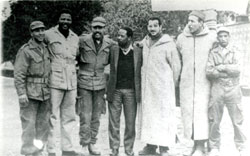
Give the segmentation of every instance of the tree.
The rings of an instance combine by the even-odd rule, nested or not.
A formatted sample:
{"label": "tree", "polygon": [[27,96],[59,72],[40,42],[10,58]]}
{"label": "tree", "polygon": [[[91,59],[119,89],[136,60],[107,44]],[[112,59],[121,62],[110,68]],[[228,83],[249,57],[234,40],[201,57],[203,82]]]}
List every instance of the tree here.
{"label": "tree", "polygon": [[44,22],[46,26],[46,29],[56,25],[58,20],[58,15],[61,9],[64,8],[70,9],[72,11],[72,15],[73,21],[72,28],[75,33],[79,35],[85,30],[85,26],[92,20],[93,16],[97,16],[101,14],[104,10],[99,0],[91,1],[79,1],[81,0],[73,1],[61,1],[57,0],[43,1],[34,0],[28,1],[23,0],[21,1],[13,1],[10,3],[11,11],[11,15],[2,23],[3,33],[2,31],[3,36],[2,38],[3,48],[2,53],[3,51],[3,57],[2,61],[13,60],[18,50],[22,45],[28,41],[30,37],[29,28],[30,23],[35,20],[40,20]]}
{"label": "tree", "polygon": [[175,36],[180,33],[181,28],[183,28],[187,21],[188,12],[186,11],[172,11],[166,12],[168,11],[160,12],[153,12],[151,8],[151,4],[150,0],[101,0],[102,4],[105,9],[105,10],[102,15],[106,18],[108,24],[107,25],[108,32],[112,39],[113,38],[115,37],[120,27],[124,26],[128,26],[132,28],[135,33],[134,39],[139,40],[143,38],[147,32],[146,26],[147,24],[147,20],[149,17],[156,16],[160,17],[162,20],[164,33],[167,33],[171,35]]}

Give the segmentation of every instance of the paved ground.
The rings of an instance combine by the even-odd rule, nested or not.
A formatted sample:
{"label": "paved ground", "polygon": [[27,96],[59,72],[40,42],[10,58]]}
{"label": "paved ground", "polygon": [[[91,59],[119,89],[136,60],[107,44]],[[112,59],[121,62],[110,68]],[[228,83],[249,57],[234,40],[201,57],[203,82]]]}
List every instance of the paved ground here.
{"label": "paved ground", "polygon": [[[19,107],[15,90],[13,84],[13,79],[0,77],[0,84],[2,84],[1,91],[1,96],[0,101],[1,99],[0,126],[0,156],[20,156],[21,136],[21,125],[19,117]],[[225,112],[222,123],[222,130],[221,128],[222,137],[221,156],[238,156],[238,152],[235,148],[233,141],[233,129],[226,109]],[[100,130],[98,137],[98,141],[97,146],[102,150],[102,155],[107,156],[110,152],[108,144],[108,114],[102,116]],[[250,138],[250,98],[243,98],[243,105],[245,117],[245,123],[244,127],[247,134]],[[74,133],[74,143],[77,151],[82,152],[82,150],[79,144],[78,131],[79,127],[77,123],[79,120],[77,116],[77,122],[76,122],[74,131],[71,133]],[[181,147],[178,143],[175,148],[172,148],[170,152],[172,156],[179,156],[181,149]],[[134,152],[137,153],[144,145],[140,140],[136,139]],[[123,143],[121,140],[121,144],[120,151],[121,155],[124,155]],[[124,131],[124,120],[122,116],[121,135]],[[59,149],[59,135],[58,138],[57,145]],[[58,155],[60,152],[58,149]],[[123,139],[123,136],[120,137]]]}

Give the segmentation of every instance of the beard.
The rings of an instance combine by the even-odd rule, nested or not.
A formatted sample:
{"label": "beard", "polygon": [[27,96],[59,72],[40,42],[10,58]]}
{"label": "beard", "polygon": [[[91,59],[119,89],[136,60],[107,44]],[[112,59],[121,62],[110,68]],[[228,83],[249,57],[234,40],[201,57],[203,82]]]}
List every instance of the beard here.
{"label": "beard", "polygon": [[149,33],[149,37],[153,40],[159,39],[162,35],[162,34],[163,33],[159,32],[155,35],[151,35],[153,34]]}
{"label": "beard", "polygon": [[59,23],[59,29],[62,31],[68,31],[70,26],[70,24],[64,23]]}
{"label": "beard", "polygon": [[124,42],[119,42],[118,40],[118,45],[123,48],[125,48],[126,47],[128,43]]}
{"label": "beard", "polygon": [[[96,40],[102,40],[103,36],[100,32],[96,32],[94,33],[93,34],[93,39]],[[99,37],[95,36],[99,34]]]}

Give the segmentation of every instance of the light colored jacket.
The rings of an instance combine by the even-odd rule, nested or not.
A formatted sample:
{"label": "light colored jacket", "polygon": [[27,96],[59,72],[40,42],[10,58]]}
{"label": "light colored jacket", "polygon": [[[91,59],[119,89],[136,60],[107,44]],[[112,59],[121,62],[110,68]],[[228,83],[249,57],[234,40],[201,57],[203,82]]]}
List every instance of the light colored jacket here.
{"label": "light colored jacket", "polygon": [[182,71],[180,77],[180,104],[182,113],[182,117],[184,125],[184,136],[189,139],[194,135],[194,140],[199,140],[208,139],[209,128],[208,119],[208,104],[210,92],[210,85],[209,81],[206,77],[206,65],[208,58],[209,52],[212,48],[213,44],[216,40],[215,36],[209,32],[209,29],[205,26],[203,30],[198,34],[194,36],[190,32],[187,26],[182,33],[178,36],[177,41],[177,47],[181,56],[182,60]]}
{"label": "light colored jacket", "polygon": [[50,66],[49,53],[46,45],[44,44],[43,43],[43,48],[42,52],[35,41],[31,39],[28,43],[24,44],[19,50],[16,57],[14,68],[14,81],[18,96],[25,94],[26,94],[28,98],[37,100],[42,101],[46,100],[50,98],[50,93],[49,88],[48,81],[50,70]]}
{"label": "light colored jacket", "polygon": [[141,108],[139,107],[141,114],[141,140],[147,143],[162,146],[173,146],[175,143],[176,130],[175,113],[175,109],[176,105],[175,101],[175,83],[177,83],[180,71],[180,62],[178,52],[176,48],[176,45],[173,40],[169,35],[165,34],[154,44],[150,48],[149,43],[149,38],[148,36],[144,39],[143,44],[143,64],[141,69],[142,77],[142,91]]}
{"label": "light colored jacket", "polygon": [[[229,44],[228,46],[224,48],[220,46],[219,45],[211,50],[208,60],[206,70],[207,77],[211,80],[212,83],[216,83],[221,85],[230,87],[231,86],[239,85],[240,74],[241,70],[241,66],[239,54],[239,50],[234,46]],[[223,66],[223,67],[222,71],[220,71],[216,68],[221,65]],[[221,53],[225,49],[226,53],[223,57]]]}
{"label": "light colored jacket", "polygon": [[49,51],[50,49],[51,66],[52,72],[50,78],[50,87],[53,88],[67,90],[71,90],[76,89],[77,85],[76,65],[76,61],[75,60],[78,53],[78,49],[79,39],[77,35],[73,32],[70,29],[68,37],[66,38],[59,32],[58,27],[58,26],[52,28],[45,32],[45,40],[48,45]]}

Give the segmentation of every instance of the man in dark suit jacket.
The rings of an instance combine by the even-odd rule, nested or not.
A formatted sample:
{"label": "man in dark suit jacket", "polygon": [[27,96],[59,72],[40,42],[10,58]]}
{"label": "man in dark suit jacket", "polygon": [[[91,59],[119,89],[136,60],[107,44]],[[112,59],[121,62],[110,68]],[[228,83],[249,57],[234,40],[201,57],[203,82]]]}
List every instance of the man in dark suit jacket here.
{"label": "man in dark suit jacket", "polygon": [[108,107],[109,111],[109,137],[110,147],[112,150],[112,156],[117,156],[119,152],[120,140],[120,117],[122,110],[122,105],[124,109],[125,121],[125,132],[124,141],[125,151],[126,155],[130,156],[134,155],[133,148],[134,143],[135,139],[135,121],[136,117],[137,105],[140,101],[141,95],[140,96],[141,82],[141,70],[142,58],[141,49],[137,47],[133,47],[132,42],[133,32],[129,27],[124,27],[119,30],[117,40],[118,38],[118,45],[114,45],[111,49],[110,58],[110,71],[109,80],[107,88],[107,99],[109,103]]}

